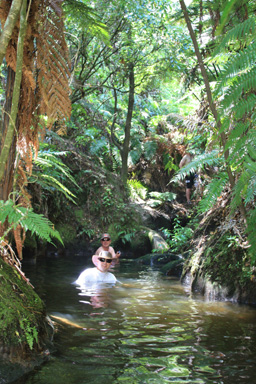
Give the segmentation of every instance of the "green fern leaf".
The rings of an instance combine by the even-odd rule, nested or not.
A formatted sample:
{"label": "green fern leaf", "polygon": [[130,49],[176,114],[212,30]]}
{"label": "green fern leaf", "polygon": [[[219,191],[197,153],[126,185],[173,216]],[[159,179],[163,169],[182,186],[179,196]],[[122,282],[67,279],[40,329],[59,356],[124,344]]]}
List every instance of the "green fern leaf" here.
{"label": "green fern leaf", "polygon": [[157,145],[156,141],[146,141],[144,144],[144,153],[146,160],[150,161],[153,157],[155,154],[157,149]]}
{"label": "green fern leaf", "polygon": [[228,179],[227,173],[223,172],[218,174],[218,176],[213,179],[211,183],[209,183],[206,189],[205,195],[199,203],[198,208],[199,213],[203,213],[209,210],[216,203],[218,198],[221,194],[226,185],[227,185]]}
{"label": "green fern leaf", "polygon": [[178,180],[182,180],[186,177],[185,176],[190,174],[191,172],[195,172],[201,169],[205,166],[213,167],[214,166],[219,166],[223,164],[224,160],[223,156],[221,155],[220,157],[220,154],[218,150],[214,150],[211,152],[202,154],[193,159],[191,162],[179,170],[171,180],[170,183],[173,182],[177,182]]}
{"label": "green fern leaf", "polygon": [[222,92],[225,84],[226,84],[236,76],[241,75],[244,71],[248,71],[255,66],[255,60],[256,42],[253,42],[251,45],[242,51],[239,52],[230,57],[223,70],[219,79],[218,85],[215,92],[218,94]]}
{"label": "green fern leaf", "polygon": [[75,204],[76,204],[75,200],[71,197],[76,197],[73,193],[60,182],[56,179],[53,177],[49,175],[44,174],[40,177],[45,180],[46,180],[48,185],[51,186],[60,192],[64,194],[66,198],[70,200]]}
{"label": "green fern leaf", "polygon": [[234,82],[225,92],[224,98],[222,102],[222,108],[225,109],[231,106],[232,104],[237,106],[238,100],[242,98],[241,97],[247,93],[253,91],[251,90],[256,90],[256,68],[254,68],[249,72],[247,72],[242,74],[234,79]]}
{"label": "green fern leaf", "polygon": [[[249,122],[245,123],[243,122],[241,123],[237,123],[233,128],[231,132],[230,131],[229,140],[231,141],[238,138],[241,138],[245,133],[248,129],[250,125],[250,123]],[[233,145],[232,141],[231,144],[232,145]]]}
{"label": "green fern leaf", "polygon": [[17,205],[10,199],[5,202],[1,200],[0,203],[0,222],[4,222],[7,218],[9,225],[8,232],[4,234],[4,236],[13,228],[15,229],[19,224],[26,231],[30,230],[32,234],[35,234],[42,239],[48,242],[52,243],[52,238],[55,238],[60,241],[61,245],[63,242],[60,236],[59,232],[53,229],[53,225],[48,219],[41,215],[34,213],[32,209],[27,208]]}
{"label": "green fern leaf", "polygon": [[248,40],[250,41],[255,34],[256,29],[255,26],[255,22],[254,18],[251,17],[243,22],[238,24],[224,35],[224,39],[223,37],[219,43],[219,38],[217,42],[218,43],[215,49],[213,54],[214,56],[225,50],[225,49],[229,43],[233,42],[242,41],[246,42]]}

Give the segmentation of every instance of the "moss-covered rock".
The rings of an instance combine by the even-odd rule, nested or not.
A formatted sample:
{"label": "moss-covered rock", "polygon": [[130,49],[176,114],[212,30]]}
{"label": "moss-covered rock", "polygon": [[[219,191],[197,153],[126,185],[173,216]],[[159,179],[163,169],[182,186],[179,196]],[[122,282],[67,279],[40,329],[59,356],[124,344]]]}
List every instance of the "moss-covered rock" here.
{"label": "moss-covered rock", "polygon": [[178,260],[180,260],[180,256],[178,255],[167,252],[165,253],[150,253],[142,256],[136,259],[136,262],[146,265],[152,265],[157,266],[166,265],[171,262]]}
{"label": "moss-covered rock", "polygon": [[23,363],[30,359],[34,356],[42,353],[49,338],[50,327],[46,317],[45,308],[44,304],[34,290],[32,286],[28,284],[17,270],[7,264],[0,258],[0,294],[1,298],[0,303],[0,343],[1,357],[17,363]]}
{"label": "moss-covered rock", "polygon": [[181,280],[193,292],[198,292],[202,294],[209,300],[227,300],[245,303],[256,304],[256,288],[255,267],[252,265],[248,247],[245,240],[246,238],[244,222],[242,217],[238,215],[231,220],[221,203],[202,219],[193,236],[193,240],[187,250],[189,256],[184,264]]}
{"label": "moss-covered rock", "polygon": [[184,260],[182,257],[178,257],[176,260],[172,260],[167,263],[161,267],[161,272],[166,275],[180,277],[182,273],[183,266]]}

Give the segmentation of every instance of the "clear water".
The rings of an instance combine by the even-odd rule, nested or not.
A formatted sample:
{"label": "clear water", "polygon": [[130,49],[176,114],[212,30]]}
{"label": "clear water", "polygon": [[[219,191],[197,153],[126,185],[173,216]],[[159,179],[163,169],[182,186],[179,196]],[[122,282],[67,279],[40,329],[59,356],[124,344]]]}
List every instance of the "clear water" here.
{"label": "clear water", "polygon": [[113,272],[125,285],[91,291],[81,291],[72,283],[86,266],[85,261],[80,259],[58,258],[41,261],[37,266],[24,267],[25,271],[38,293],[46,303],[48,314],[52,315],[57,329],[55,340],[56,351],[44,365],[16,383],[37,384],[87,384],[91,383],[106,384],[173,383],[177,384],[192,383],[196,384],[217,383],[233,384],[256,383],[256,309],[231,303],[204,301],[201,296],[191,297],[184,287],[176,279],[163,276],[155,269],[139,265],[131,260],[121,260],[120,264],[115,266]]}

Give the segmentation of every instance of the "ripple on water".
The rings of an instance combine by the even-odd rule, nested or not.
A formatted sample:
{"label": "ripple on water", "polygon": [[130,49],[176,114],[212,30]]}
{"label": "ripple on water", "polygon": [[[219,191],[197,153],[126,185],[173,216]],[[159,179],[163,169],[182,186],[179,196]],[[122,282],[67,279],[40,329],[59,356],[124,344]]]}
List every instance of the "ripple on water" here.
{"label": "ripple on water", "polygon": [[[66,324],[59,325],[55,339],[57,351],[46,364],[27,377],[25,381],[18,384],[123,384],[163,384],[167,383],[184,384],[238,384],[253,383],[256,360],[256,310],[228,303],[212,303],[203,301],[200,297],[191,298],[177,280],[164,278],[158,271],[143,267],[121,260],[115,275],[127,285],[93,291],[79,290],[71,284],[67,284],[68,280],[73,281],[78,269],[77,265],[73,265],[73,261],[55,269],[53,263],[50,270],[44,269],[46,278],[40,279],[38,288],[47,299],[46,303],[48,312],[59,312],[60,316],[78,324],[82,328],[74,328]],[[52,278],[51,284],[47,286],[47,281]],[[29,276],[34,286],[33,276]],[[53,285],[57,278],[59,284]]]}

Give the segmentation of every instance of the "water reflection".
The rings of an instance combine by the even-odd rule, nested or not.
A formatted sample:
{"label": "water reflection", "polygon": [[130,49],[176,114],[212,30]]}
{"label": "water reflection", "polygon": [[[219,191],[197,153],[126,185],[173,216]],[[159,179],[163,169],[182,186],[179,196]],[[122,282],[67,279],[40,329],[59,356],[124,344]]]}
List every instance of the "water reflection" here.
{"label": "water reflection", "polygon": [[[165,278],[157,271],[150,268],[143,270],[134,263],[122,260],[115,271],[117,278],[123,282],[122,286],[79,289],[71,284],[81,267],[72,261],[63,260],[50,268],[38,268],[37,272],[29,271],[32,282],[45,298],[48,311],[78,325],[78,327],[64,322],[57,322],[58,332],[56,336],[57,352],[53,355],[48,363],[19,383],[34,384],[56,384],[60,383],[75,384],[91,383],[118,384],[126,383],[133,384],[198,383],[202,384],[215,383],[221,384],[246,383],[253,383],[256,358],[255,338],[256,334],[256,309],[229,303],[205,302],[199,297],[189,297],[177,280]],[[44,270],[47,275],[47,279],[37,277]],[[36,285],[36,282],[44,281],[43,285]],[[33,272],[37,278],[33,282]]]}
{"label": "water reflection", "polygon": [[110,291],[113,286],[106,285],[102,284],[100,284],[90,287],[79,287],[80,292],[77,294],[82,298],[78,301],[81,303],[90,305],[94,308],[104,308],[108,307],[111,303],[111,298]]}

